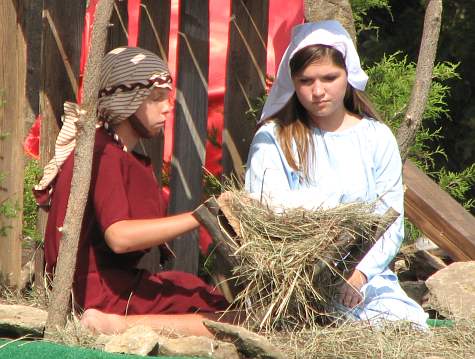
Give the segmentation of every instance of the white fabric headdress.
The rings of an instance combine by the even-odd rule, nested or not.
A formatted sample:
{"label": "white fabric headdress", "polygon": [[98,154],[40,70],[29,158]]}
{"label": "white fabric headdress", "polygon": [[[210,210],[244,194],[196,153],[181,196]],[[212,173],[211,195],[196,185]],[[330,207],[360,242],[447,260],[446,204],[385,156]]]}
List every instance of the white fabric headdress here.
{"label": "white fabric headdress", "polygon": [[295,92],[295,89],[291,78],[290,67],[289,63],[295,53],[305,47],[312,45],[325,45],[333,47],[343,55],[348,73],[348,82],[355,88],[359,90],[364,90],[368,77],[361,67],[359,57],[355,47],[348,33],[338,21],[332,20],[319,21],[321,22],[307,23],[295,26],[292,30],[292,38],[279,66],[277,75],[263,109],[259,122],[264,120],[275,114],[284,107]]}

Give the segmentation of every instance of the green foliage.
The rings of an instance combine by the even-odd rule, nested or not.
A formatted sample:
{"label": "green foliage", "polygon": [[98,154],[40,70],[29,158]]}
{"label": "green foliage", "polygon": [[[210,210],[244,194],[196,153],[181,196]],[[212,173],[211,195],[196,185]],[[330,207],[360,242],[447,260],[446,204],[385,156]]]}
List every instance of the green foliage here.
{"label": "green foliage", "polygon": [[[446,62],[437,64],[434,67],[432,83],[427,105],[423,115],[422,128],[417,132],[415,142],[410,151],[410,157],[420,168],[434,179],[439,182],[440,186],[455,198],[467,209],[474,207],[475,201],[467,198],[471,188],[475,183],[475,164],[459,173],[448,171],[444,168],[437,168],[435,163],[447,158],[444,150],[438,143],[443,139],[441,122],[450,120],[449,109],[447,103],[447,99],[450,93],[450,87],[445,83],[449,80],[460,78],[457,72],[458,64]],[[367,70],[370,80],[367,90],[375,105],[388,125],[396,132],[404,117],[410,97],[415,77],[416,63],[406,61],[407,57],[400,52],[388,56],[384,56],[382,60]],[[419,234],[417,229],[406,222],[406,238],[416,238]]]}
{"label": "green foliage", "polygon": [[389,4],[389,0],[351,0],[350,2],[351,4],[355,26],[357,33],[359,33],[364,30],[378,29],[370,20],[369,23],[364,23],[364,20],[369,10],[375,8],[381,8],[385,9],[390,13],[391,9]]}
{"label": "green foliage", "polygon": [[[367,70],[370,80],[368,84],[367,91],[386,123],[396,132],[404,117],[411,94],[411,90],[415,80],[416,64],[412,62],[408,62],[407,57],[400,52],[386,56]],[[421,129],[417,133],[415,142],[410,151],[410,157],[426,172],[431,173],[434,168],[436,156],[445,157],[445,151],[439,146],[431,146],[431,143],[441,139],[441,130],[438,126],[434,131],[433,125],[450,118],[446,100],[450,92],[450,87],[444,83],[448,80],[458,78],[457,70],[458,64],[446,63],[440,63],[435,65],[432,82],[427,105],[423,115],[423,121]],[[428,122],[432,125],[427,126]]]}
{"label": "green foliage", "polygon": [[28,160],[25,167],[24,189],[23,196],[23,237],[30,237],[35,242],[42,242],[42,237],[37,230],[38,210],[36,202],[32,192],[33,186],[38,183],[42,171],[37,160]]}
{"label": "green foliage", "polygon": [[463,205],[467,210],[475,207],[475,200],[472,198],[467,199],[468,194],[471,188],[475,183],[475,163],[462,171],[457,173],[449,171],[443,168],[438,172],[439,185],[456,199],[463,204]]}
{"label": "green foliage", "polygon": [[263,95],[251,100],[250,106],[248,110],[245,112],[246,118],[246,119],[255,124],[259,120],[265,103],[267,98],[267,94]]}

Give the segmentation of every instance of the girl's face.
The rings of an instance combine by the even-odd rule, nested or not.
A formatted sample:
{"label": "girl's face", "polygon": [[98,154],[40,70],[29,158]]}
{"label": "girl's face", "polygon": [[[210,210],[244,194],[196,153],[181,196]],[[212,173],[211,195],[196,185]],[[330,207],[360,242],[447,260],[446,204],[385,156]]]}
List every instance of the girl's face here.
{"label": "girl's face", "polygon": [[139,119],[141,124],[148,133],[150,138],[159,134],[170,114],[172,107],[169,100],[170,90],[165,88],[154,88],[149,95],[140,106],[135,113],[135,116]]}
{"label": "girl's face", "polygon": [[346,112],[344,105],[344,99],[347,87],[347,75],[345,69],[338,66],[333,63],[330,58],[324,58],[316,62],[310,64],[299,73],[293,77],[293,81],[297,97],[302,105],[307,111],[314,124],[318,126],[323,121],[341,120]]}

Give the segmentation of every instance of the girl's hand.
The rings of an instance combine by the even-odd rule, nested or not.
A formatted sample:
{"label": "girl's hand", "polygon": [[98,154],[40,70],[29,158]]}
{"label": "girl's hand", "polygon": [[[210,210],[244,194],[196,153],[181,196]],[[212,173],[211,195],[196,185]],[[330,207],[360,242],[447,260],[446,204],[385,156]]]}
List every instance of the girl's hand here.
{"label": "girl's hand", "polygon": [[345,306],[349,308],[353,308],[362,303],[363,299],[364,299],[360,291],[363,285],[367,283],[367,279],[365,275],[361,272],[359,270],[355,269],[349,278],[344,282],[340,288],[339,296],[338,301]]}

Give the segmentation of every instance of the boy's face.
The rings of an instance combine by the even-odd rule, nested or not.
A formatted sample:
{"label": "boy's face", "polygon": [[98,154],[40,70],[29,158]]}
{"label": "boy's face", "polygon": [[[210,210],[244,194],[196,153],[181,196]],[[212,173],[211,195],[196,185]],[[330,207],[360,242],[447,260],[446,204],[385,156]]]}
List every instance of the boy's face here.
{"label": "boy's face", "polygon": [[169,100],[170,90],[166,88],[154,88],[149,95],[140,106],[135,113],[135,115],[139,120],[144,129],[148,133],[147,137],[151,138],[159,134],[163,127],[171,112],[172,107]]}

